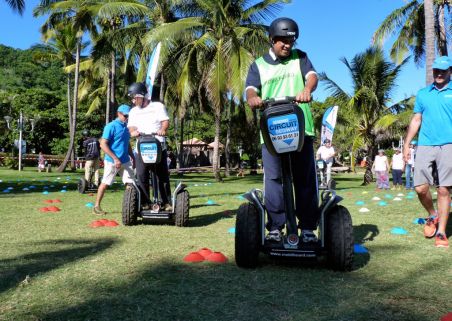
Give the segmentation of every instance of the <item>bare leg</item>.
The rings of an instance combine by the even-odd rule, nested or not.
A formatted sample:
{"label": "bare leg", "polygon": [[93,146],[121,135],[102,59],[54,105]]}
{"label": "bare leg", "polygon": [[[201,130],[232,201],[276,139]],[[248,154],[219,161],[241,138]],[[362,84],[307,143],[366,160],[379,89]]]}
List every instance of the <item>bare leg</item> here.
{"label": "bare leg", "polygon": [[100,207],[100,205],[106,190],[108,186],[107,184],[101,183],[98,189],[97,194],[96,200],[95,207]]}
{"label": "bare leg", "polygon": [[448,187],[439,187],[437,190],[437,198],[438,214],[439,218],[438,233],[445,234],[446,227],[450,210],[450,193]]}
{"label": "bare leg", "polygon": [[429,185],[427,184],[423,184],[425,185],[420,185],[415,187],[416,192],[420,201],[423,206],[431,216],[437,215],[436,214],[433,204],[432,196],[429,189]]}

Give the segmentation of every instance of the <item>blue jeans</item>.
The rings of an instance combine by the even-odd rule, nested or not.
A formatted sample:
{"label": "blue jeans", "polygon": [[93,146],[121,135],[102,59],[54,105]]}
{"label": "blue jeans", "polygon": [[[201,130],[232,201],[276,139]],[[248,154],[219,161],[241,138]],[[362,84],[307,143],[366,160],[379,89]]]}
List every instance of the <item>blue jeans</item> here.
{"label": "blue jeans", "polygon": [[405,171],[406,180],[406,184],[405,185],[406,189],[409,189],[414,188],[412,173],[412,165],[410,164],[406,164]]}

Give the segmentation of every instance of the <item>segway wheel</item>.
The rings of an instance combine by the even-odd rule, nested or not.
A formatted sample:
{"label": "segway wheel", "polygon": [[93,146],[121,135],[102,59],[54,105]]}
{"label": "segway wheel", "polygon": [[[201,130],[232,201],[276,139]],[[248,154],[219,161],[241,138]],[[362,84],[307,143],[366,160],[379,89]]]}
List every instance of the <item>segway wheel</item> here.
{"label": "segway wheel", "polygon": [[327,252],[329,266],[334,270],[341,271],[351,271],[353,260],[353,246],[354,242],[352,220],[349,212],[344,206],[335,206],[328,214],[326,218],[326,231],[325,235]]}
{"label": "segway wheel", "polygon": [[327,186],[329,190],[335,190],[336,188],[336,181],[334,179],[330,179],[330,181],[329,181]]}
{"label": "segway wheel", "polygon": [[189,218],[189,192],[186,190],[181,191],[183,192],[178,193],[176,197],[175,214],[175,225],[179,227],[183,227],[188,226]]}
{"label": "segway wheel", "polygon": [[79,192],[79,193],[84,194],[87,188],[88,184],[88,183],[84,177],[83,177],[79,179],[77,187]]}
{"label": "segway wheel", "polygon": [[254,204],[250,203],[244,203],[239,208],[237,212],[235,235],[235,258],[237,266],[244,268],[254,268],[258,265],[259,257],[259,253],[261,245],[261,237],[259,213]]}
{"label": "segway wheel", "polygon": [[133,185],[127,183],[123,198],[122,215],[122,221],[125,226],[129,226],[137,224],[138,206],[138,195],[137,191]]}

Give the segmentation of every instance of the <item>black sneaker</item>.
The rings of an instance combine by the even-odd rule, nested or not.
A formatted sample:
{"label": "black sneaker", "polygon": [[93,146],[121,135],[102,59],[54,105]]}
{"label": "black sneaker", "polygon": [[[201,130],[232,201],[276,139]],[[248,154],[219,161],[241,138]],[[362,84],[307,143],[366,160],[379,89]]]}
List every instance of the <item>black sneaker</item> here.
{"label": "black sneaker", "polygon": [[274,242],[280,242],[281,240],[282,234],[280,230],[273,230],[269,232],[266,237],[266,240]]}

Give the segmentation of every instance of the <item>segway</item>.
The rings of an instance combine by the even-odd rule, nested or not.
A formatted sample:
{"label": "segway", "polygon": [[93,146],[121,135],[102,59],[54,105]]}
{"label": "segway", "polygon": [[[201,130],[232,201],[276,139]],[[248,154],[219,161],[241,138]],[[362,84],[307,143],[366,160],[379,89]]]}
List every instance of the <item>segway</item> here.
{"label": "segway", "polygon": [[89,171],[89,180],[87,181],[84,176],[80,178],[77,185],[78,191],[79,193],[83,194],[87,192],[97,192],[99,184],[100,184],[100,174],[97,182],[94,182],[95,172],[94,168],[92,166]]}
{"label": "segway", "polygon": [[[178,183],[172,195],[171,199],[172,211],[165,211],[162,206],[163,205],[159,196],[158,179],[156,175],[151,175],[152,184],[152,195],[151,204],[144,204],[142,195],[138,186],[136,179],[131,183],[127,183],[123,199],[122,212],[122,221],[124,225],[129,226],[137,224],[139,217],[144,221],[155,221],[172,223],[180,227],[187,226],[189,221],[189,193],[186,189],[186,185],[181,182]],[[147,135],[139,136],[137,143],[137,152],[136,157],[140,157],[145,164],[158,164],[161,160],[162,146],[159,140],[153,135]]]}
{"label": "segway", "polygon": [[334,179],[330,179],[327,183],[327,163],[322,159],[316,161],[316,165],[318,181],[319,183],[320,181],[319,190],[327,190],[325,189],[331,190],[335,190],[336,188],[336,182]]}
{"label": "segway", "polygon": [[319,240],[315,243],[304,243],[300,241],[294,205],[294,195],[290,163],[291,159],[291,152],[300,151],[303,145],[304,137],[304,119],[302,111],[294,102],[294,97],[265,100],[260,125],[265,144],[269,152],[280,157],[281,161],[282,180],[286,218],[286,232],[280,242],[265,240],[266,212],[262,190],[254,189],[244,195],[248,202],[241,205],[237,211],[235,241],[235,258],[237,266],[245,268],[255,268],[259,263],[259,255],[262,251],[270,257],[315,260],[326,256],[330,267],[335,270],[346,271],[351,270],[353,257],[353,230],[351,216],[346,208],[338,204],[342,199],[332,188],[321,191],[319,209],[320,213],[319,232]]}

